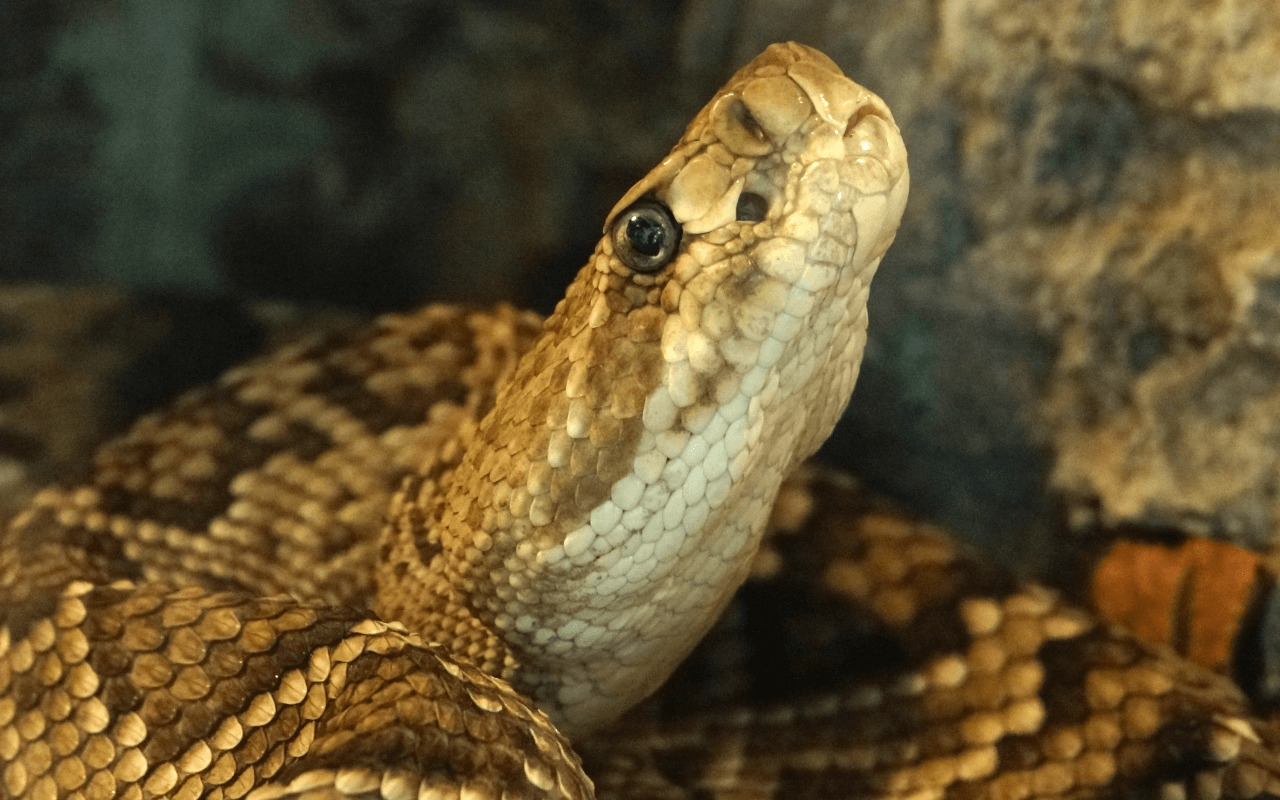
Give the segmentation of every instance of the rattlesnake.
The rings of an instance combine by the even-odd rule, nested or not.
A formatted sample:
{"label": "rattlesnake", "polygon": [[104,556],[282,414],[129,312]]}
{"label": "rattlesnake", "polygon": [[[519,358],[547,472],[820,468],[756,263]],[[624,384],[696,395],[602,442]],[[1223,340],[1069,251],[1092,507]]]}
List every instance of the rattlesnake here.
{"label": "rattlesnake", "polygon": [[[0,631],[0,788],[13,797],[113,797],[588,797],[594,790],[569,740],[578,745],[601,797],[1118,795],[1136,791],[1203,797],[1280,791],[1280,765],[1266,746],[1279,740],[1228,682],[1098,624],[1045,588],[1021,586],[967,557],[942,534],[866,497],[847,477],[797,469],[829,433],[853,389],[865,339],[867,286],[896,230],[908,190],[905,151],[887,107],[814,49],[777,44],[737,73],[694,121],[671,154],[616,204],[597,250],[547,321],[505,306],[486,312],[442,305],[386,318],[347,338],[294,345],[232,372],[104,448],[88,485],[42,491],[8,528],[0,562],[4,630]],[[751,667],[750,628],[771,610],[813,618],[828,644],[856,635],[883,645],[866,674],[851,673],[844,652],[771,656],[780,674],[803,677],[791,698],[725,677]],[[657,689],[713,623],[753,566],[789,598],[785,610],[739,606],[665,692],[616,721]],[[773,506],[775,541],[753,561]],[[774,646],[790,635],[772,618]]]}

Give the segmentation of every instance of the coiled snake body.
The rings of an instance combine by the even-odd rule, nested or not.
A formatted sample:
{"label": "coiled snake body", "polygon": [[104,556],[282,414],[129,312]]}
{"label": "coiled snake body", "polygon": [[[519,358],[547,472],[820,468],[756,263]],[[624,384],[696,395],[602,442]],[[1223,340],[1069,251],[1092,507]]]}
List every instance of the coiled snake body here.
{"label": "coiled snake body", "polygon": [[[846,480],[811,475],[782,483],[826,438],[852,392],[865,341],[867,285],[896,231],[908,190],[905,150],[887,107],[815,50],[777,44],[739,72],[696,118],[671,154],[617,203],[596,251],[547,321],[504,307],[486,313],[436,305],[340,340],[296,346],[229,373],[103,449],[89,485],[43,491],[9,526],[0,560],[0,792],[34,798],[354,796],[399,798],[589,796],[594,791],[566,737],[581,745],[602,797],[1072,796],[1154,790],[1169,796],[1256,795],[1280,785],[1267,727],[1245,719],[1243,702],[1226,682],[1100,627],[1047,591],[994,581],[937,534],[861,501]],[[672,709],[660,700],[614,723],[662,684],[711,626],[749,572],[780,490],[776,524],[826,538],[804,567],[778,574],[832,586],[843,602],[869,610],[879,635],[900,642],[904,670],[892,676],[827,675],[802,704]]]}

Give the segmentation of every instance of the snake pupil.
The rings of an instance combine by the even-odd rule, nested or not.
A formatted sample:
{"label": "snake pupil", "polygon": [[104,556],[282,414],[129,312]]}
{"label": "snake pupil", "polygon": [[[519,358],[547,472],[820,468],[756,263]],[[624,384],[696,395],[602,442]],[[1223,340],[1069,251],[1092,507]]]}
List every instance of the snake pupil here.
{"label": "snake pupil", "polygon": [[682,232],[667,206],[654,198],[646,197],[638,201],[614,220],[612,232],[614,250],[619,259],[628,267],[640,273],[653,274],[665,267],[677,254]]}
{"label": "snake pupil", "polygon": [[646,256],[652,257],[656,256],[661,252],[665,237],[665,230],[663,226],[647,216],[637,212],[629,220],[626,227],[626,235],[632,246],[636,251]]}

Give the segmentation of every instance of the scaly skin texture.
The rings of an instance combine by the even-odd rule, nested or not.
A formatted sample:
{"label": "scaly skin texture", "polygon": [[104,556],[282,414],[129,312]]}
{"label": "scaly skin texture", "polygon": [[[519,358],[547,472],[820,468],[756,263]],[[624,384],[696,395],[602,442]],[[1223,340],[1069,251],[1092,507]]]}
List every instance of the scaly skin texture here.
{"label": "scaly skin texture", "polygon": [[[636,275],[619,264],[611,230],[550,321],[502,307],[489,313],[437,306],[380,321],[360,334],[282,350],[186,397],[103,450],[90,484],[40,493],[6,531],[0,567],[0,795],[30,797],[353,797],[383,798],[590,797],[594,788],[550,715],[574,732],[601,797],[1253,797],[1280,790],[1276,726],[1252,718],[1231,683],[1097,623],[1047,589],[1021,585],[968,558],[942,534],[870,499],[849,479],[803,473],[784,486],[755,579],[695,659],[657,696],[601,732],[585,735],[649,693],[702,632],[746,572],[784,475],[819,444],[848,397],[864,339],[866,285],[894,231],[907,185],[887,111],[810,50],[783,45],[742,70],[691,127],[675,152],[618,204],[611,222],[645,194],[666,202],[685,231],[677,255],[660,274]],[[738,220],[741,193],[759,196]]]}
{"label": "scaly skin texture", "polygon": [[373,605],[372,563],[384,509],[400,477],[433,455],[459,418],[482,413],[492,401],[492,388],[537,333],[538,319],[505,308],[486,314],[434,306],[408,317],[388,318],[344,341],[289,348],[184,398],[168,413],[143,419],[129,435],[101,451],[93,485],[40,493],[10,527],[0,559],[4,622],[0,635],[0,754],[6,795],[38,797],[240,797],[256,787],[268,794],[291,784],[298,792],[465,789],[479,797],[589,797],[590,788],[564,738],[507,686],[396,625],[389,626],[361,610]]}
{"label": "scaly skin texture", "polygon": [[[542,712],[576,734],[603,725],[652,692],[696,643],[745,576],[782,477],[820,445],[848,401],[865,343],[867,285],[897,228],[907,190],[905,153],[888,109],[815,50],[776,45],[738,73],[693,123],[675,150],[618,205],[595,254],[546,324],[504,308],[488,314],[436,307],[380,323],[348,340],[284,350],[189,396],[103,450],[89,485],[43,492],[11,523],[1,552],[0,749],[10,795],[239,797],[248,792],[420,794],[448,786],[469,796],[584,796],[591,790],[565,740]],[[627,206],[641,196],[657,200],[674,225],[664,262],[641,269],[619,251],[632,235]],[[393,489],[407,476],[380,542],[378,533]]]}
{"label": "scaly skin texture", "polygon": [[[677,255],[666,268],[649,274],[627,267],[607,234],[482,422],[465,427],[442,461],[410,483],[396,503],[379,567],[378,610],[515,684],[572,736],[600,727],[655,690],[709,628],[745,576],[781,480],[823,442],[849,400],[865,343],[868,284],[897,228],[907,190],[905,150],[886,106],[815,51],[796,46],[772,48],[733,77],[690,126],[672,154],[619,202],[605,228],[642,195],[663,200],[683,230]],[[739,208],[754,201],[759,219],[740,221]]]}
{"label": "scaly skin texture", "polygon": [[974,558],[945,533],[872,496],[847,475],[805,471],[790,481],[775,512],[776,534],[730,616],[661,694],[600,737],[579,744],[601,798],[1205,798],[1274,796],[1280,789],[1280,734],[1273,721],[1251,718],[1245,696],[1229,681],[1096,621],[1048,588],[1020,583]]}

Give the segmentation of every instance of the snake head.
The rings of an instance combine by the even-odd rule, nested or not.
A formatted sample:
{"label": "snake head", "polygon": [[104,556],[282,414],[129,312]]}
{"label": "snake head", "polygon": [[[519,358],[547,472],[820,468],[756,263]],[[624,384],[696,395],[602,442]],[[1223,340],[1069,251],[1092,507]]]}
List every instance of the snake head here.
{"label": "snake head", "polygon": [[850,80],[825,56],[799,44],[774,45],[736,74],[691,124],[671,154],[622,198],[605,223],[605,235],[484,419],[443,497],[424,518],[452,586],[469,587],[454,601],[501,635],[521,667],[512,680],[572,735],[601,726],[657,688],[709,627],[746,575],[782,478],[822,443],[849,400],[865,344],[867,287],[898,226],[909,184],[903,142],[884,102]]}
{"label": "snake head", "polygon": [[[694,119],[671,154],[617,202],[606,223],[602,249],[639,284],[656,272],[664,318],[661,345],[667,389],[646,397],[646,411],[655,417],[696,417],[731,403],[735,389],[765,406],[791,393],[802,400],[796,409],[807,429],[796,437],[788,469],[813,452],[827,436],[852,392],[865,340],[867,286],[898,229],[909,186],[906,151],[891,112],[879,97],[845,77],[830,59],[810,47],[791,43],[774,45],[734,75],[709,105]],[[659,214],[665,211],[673,231],[664,235]],[[669,250],[655,246],[655,236],[674,244]],[[637,253],[636,236],[654,256]],[[598,306],[608,302],[607,289],[594,299]]]}

